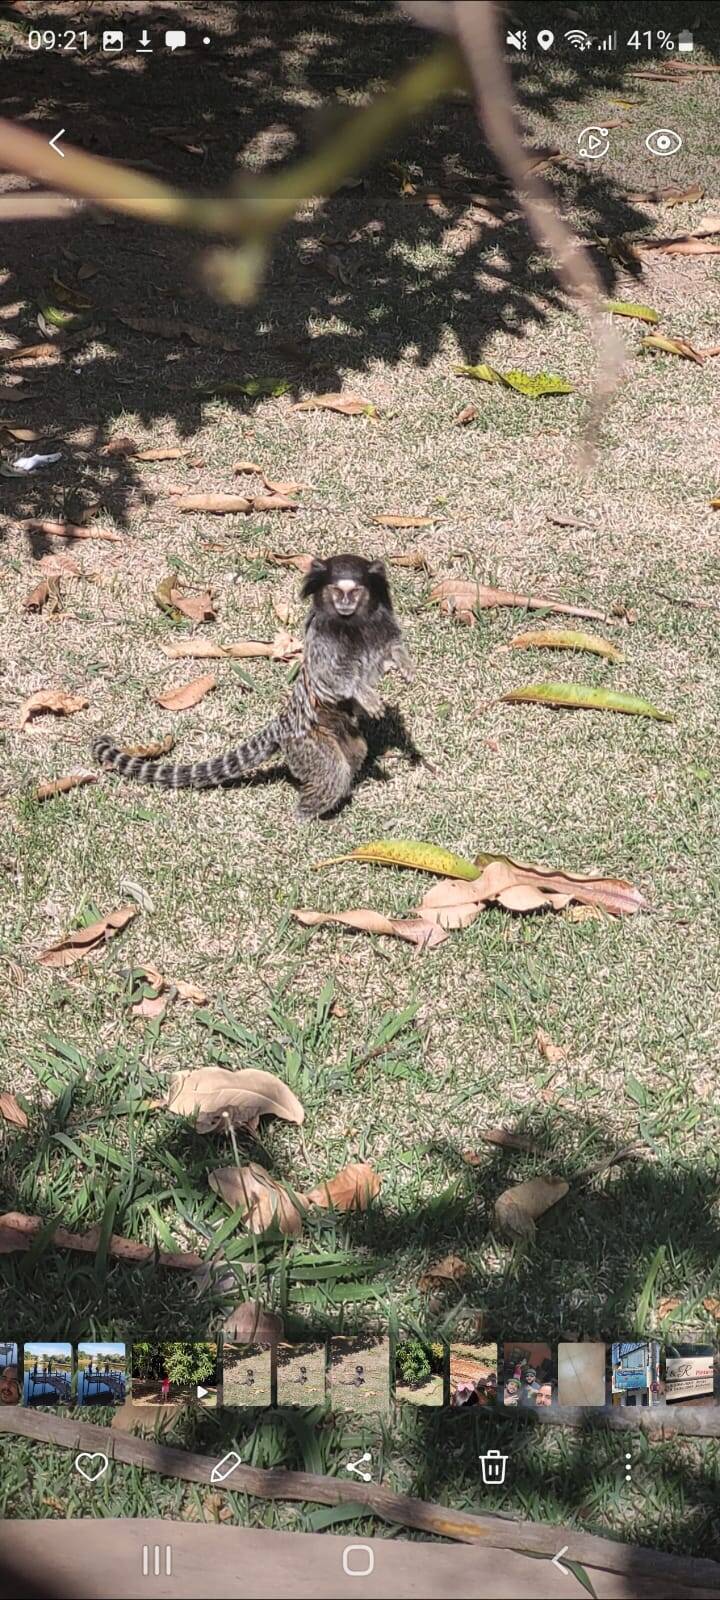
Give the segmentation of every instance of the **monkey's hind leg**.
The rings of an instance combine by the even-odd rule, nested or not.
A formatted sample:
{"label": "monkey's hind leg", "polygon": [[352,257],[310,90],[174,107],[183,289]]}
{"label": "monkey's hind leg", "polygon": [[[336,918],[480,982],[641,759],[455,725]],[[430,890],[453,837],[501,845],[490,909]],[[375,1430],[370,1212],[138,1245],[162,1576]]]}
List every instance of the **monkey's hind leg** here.
{"label": "monkey's hind leg", "polygon": [[340,741],[335,738],[316,734],[310,737],[287,745],[284,754],[291,772],[299,782],[300,792],[295,815],[298,822],[306,822],[334,811],[350,792],[355,776],[362,766],[367,753],[367,745],[360,735],[347,736]]}

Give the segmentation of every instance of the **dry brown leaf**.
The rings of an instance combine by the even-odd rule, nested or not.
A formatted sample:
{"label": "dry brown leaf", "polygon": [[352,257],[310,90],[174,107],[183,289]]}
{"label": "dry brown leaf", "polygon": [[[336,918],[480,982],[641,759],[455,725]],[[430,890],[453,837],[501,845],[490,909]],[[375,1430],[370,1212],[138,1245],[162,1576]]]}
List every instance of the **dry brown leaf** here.
{"label": "dry brown leaf", "polygon": [[418,916],[430,925],[447,930],[464,929],[471,925],[480,914],[481,906],[474,891],[476,880],[445,879],[436,884],[426,893],[417,911]]}
{"label": "dry brown leaf", "polygon": [[208,1000],[208,994],[199,986],[185,980],[175,979],[177,980],[166,980],[177,992],[178,997],[182,1000],[195,1005],[205,1005]]}
{"label": "dry brown leaf", "polygon": [[244,459],[234,465],[233,470],[236,474],[253,474],[261,477],[266,487],[271,494],[283,497],[296,494],[309,485],[295,480],[282,481],[272,480],[258,463]]}
{"label": "dry brown leaf", "polygon": [[216,613],[210,591],[192,594],[186,594],[174,587],[170,591],[169,596],[171,605],[192,621],[199,622],[215,619]]}
{"label": "dry brown leaf", "polygon": [[326,913],[301,909],[293,911],[293,915],[303,926],[310,927],[336,924],[357,931],[400,938],[423,949],[433,949],[448,937],[444,929],[419,918],[391,919],[371,910],[359,908],[339,913]]}
{"label": "dry brown leaf", "polygon": [[708,1297],[703,1300],[703,1307],[710,1315],[717,1319],[720,1319],[720,1299],[713,1297]]}
{"label": "dry brown leaf", "polygon": [[[626,880],[589,875],[578,875],[516,863],[505,858],[492,861],[484,867],[481,876],[469,885],[480,903],[496,900],[505,905],[512,904],[514,909],[521,909],[519,898],[514,896],[514,890],[526,891],[540,892],[553,909],[563,909],[568,897],[583,904],[599,906],[612,915],[631,915],[644,908],[647,903],[641,893]],[[560,903],[555,902],[555,896],[560,896]]]}
{"label": "dry brown leaf", "polygon": [[23,609],[40,611],[50,598],[50,584],[48,578],[43,578],[30,593],[26,595],[22,603]]}
{"label": "dry brown leaf", "polygon": [[161,739],[138,744],[120,746],[121,753],[130,757],[139,757],[152,760],[157,759],[169,753],[173,748],[175,741],[174,735],[169,733]]}
{"label": "dry brown leaf", "polygon": [[71,715],[87,707],[90,703],[84,695],[73,695],[61,690],[42,689],[37,691],[21,703],[17,725],[19,729],[25,727],[28,722],[37,715],[48,713],[56,715]]}
{"label": "dry brown leaf", "polygon": [[593,609],[574,606],[547,598],[492,588],[474,581],[451,578],[438,582],[431,591],[430,598],[439,603],[441,612],[446,615],[456,615],[458,619],[471,625],[474,623],[474,613],[476,609],[509,606],[524,609],[541,609],[582,618],[602,621],[606,620],[605,614]]}
{"label": "dry brown leaf", "polygon": [[225,647],[214,641],[198,637],[190,639],[185,639],[172,643],[161,643],[160,648],[165,655],[173,659],[189,658],[194,659],[217,659],[226,658],[228,653]]}
{"label": "dry brown leaf", "polygon": [[288,602],[280,598],[273,598],[272,603],[273,612],[278,621],[285,626],[289,623],[291,612],[291,606]]}
{"label": "dry brown leaf", "polygon": [[419,516],[388,513],[382,513],[372,517],[371,521],[375,524],[393,528],[415,528],[432,526],[434,519],[428,516]]}
{"label": "dry brown leaf", "polygon": [[211,675],[203,675],[183,685],[178,685],[153,698],[156,704],[169,711],[180,711],[192,708],[196,705],[210,692],[215,690],[217,686],[217,680]]}
{"label": "dry brown leaf", "polygon": [[104,542],[123,542],[122,535],[112,530],[105,530],[91,526],[66,522],[51,521],[28,518],[21,518],[16,520],[19,527],[51,537],[94,540]]}
{"label": "dry brown leaf", "polygon": [[138,906],[133,904],[124,904],[93,923],[65,934],[59,941],[42,951],[38,957],[39,963],[49,967],[64,967],[72,964],[98,949],[102,948],[138,914]]}
{"label": "dry brown leaf", "polygon": [[236,474],[248,474],[260,476],[264,481],[264,469],[257,463],[250,460],[242,460],[234,465],[232,470]]}
{"label": "dry brown leaf", "polygon": [[535,1236],[537,1219],[569,1192],[568,1182],[558,1178],[547,1179],[536,1177],[502,1192],[495,1203],[494,1210],[495,1225],[500,1232],[515,1239],[531,1239]]}
{"label": "dry brown leaf", "polygon": [[480,1137],[486,1142],[501,1147],[533,1154],[537,1153],[537,1146],[529,1137],[514,1133],[502,1127],[493,1127],[480,1131]]}
{"label": "dry brown leaf", "polygon": [[14,347],[0,352],[0,363],[6,363],[18,360],[36,360],[45,359],[56,356],[63,346],[51,341],[46,341],[32,345]]}
{"label": "dry brown leaf", "polygon": [[683,1302],[677,1297],[669,1296],[661,1299],[657,1306],[657,1315],[658,1319],[662,1320],[674,1311],[678,1309]]}
{"label": "dry brown leaf", "polygon": [[49,554],[40,558],[38,565],[47,577],[83,577],[83,571],[71,554],[65,551],[61,551],[56,554]]}
{"label": "dry brown leaf", "polygon": [[130,1008],[132,1016],[146,1020],[160,1020],[166,1012],[170,997],[165,992],[155,996],[145,996]]}
{"label": "dry brown leaf", "polygon": [[218,515],[271,510],[296,510],[298,505],[297,501],[283,494],[272,494],[249,497],[225,494],[186,494],[182,492],[175,502],[175,509],[180,512],[189,512],[202,511]]}
{"label": "dry brown leaf", "polygon": [[103,457],[124,456],[134,456],[137,452],[138,447],[136,442],[131,436],[112,436],[100,450],[98,454]]}
{"label": "dry brown leaf", "polygon": [[346,416],[355,416],[365,414],[373,419],[377,417],[377,411],[373,403],[354,395],[347,395],[340,392],[329,392],[321,395],[313,396],[293,405],[292,410],[297,411],[309,411],[315,409],[327,409]]}
{"label": "dry brown leaf", "polygon": [[53,798],[57,795],[68,792],[78,787],[97,782],[99,775],[95,772],[72,774],[54,780],[39,784],[35,791],[35,798],[39,801],[44,801]]}
{"label": "dry brown leaf", "polygon": [[241,659],[254,656],[265,656],[277,662],[290,662],[302,655],[302,642],[281,628],[276,634],[271,642],[263,641],[248,641],[232,644],[225,647],[226,654],[233,658]]}
{"label": "dry brown leaf", "polygon": [[5,1091],[0,1093],[0,1118],[12,1125],[23,1129],[28,1127],[29,1121],[27,1114],[12,1093]]}
{"label": "dry brown leaf", "polygon": [[245,553],[248,559],[263,559],[269,564],[284,567],[291,567],[303,573],[309,572],[313,562],[312,555],[304,553],[285,554],[264,549],[250,550]]}
{"label": "dry brown leaf", "polygon": [[636,191],[628,194],[628,200],[634,203],[646,203],[662,205],[667,208],[671,208],[681,203],[693,203],[703,199],[705,192],[704,187],[698,184],[682,185],[671,184],[644,191]]}
{"label": "dry brown leaf", "polygon": [[425,1292],[445,1283],[459,1283],[470,1274],[470,1266],[455,1254],[449,1254],[426,1269],[419,1279],[419,1288]]}
{"label": "dry brown leaf", "polygon": [[453,426],[464,426],[472,422],[477,419],[479,413],[476,405],[471,403],[463,407],[453,420]]}
{"label": "dry brown leaf", "polygon": [[705,357],[690,343],[682,337],[675,336],[671,337],[657,333],[653,333],[644,336],[641,340],[641,347],[651,351],[657,351],[676,355],[700,365],[704,365]]}
{"label": "dry brown leaf", "polygon": [[350,1163],[331,1179],[320,1184],[303,1197],[306,1204],[339,1211],[367,1211],[370,1200],[379,1194],[382,1180],[369,1163]]}
{"label": "dry brown leaf", "polygon": [[134,331],[167,339],[177,343],[181,337],[187,338],[191,343],[199,347],[220,350],[230,353],[241,353],[244,347],[243,341],[233,340],[193,323],[174,318],[156,318],[132,316],[116,313],[118,320]]}
{"label": "dry brown leaf", "polygon": [[300,1125],[304,1120],[304,1110],[299,1100],[281,1080],[268,1072],[254,1068],[231,1071],[214,1066],[174,1075],[169,1086],[167,1110],[175,1114],[197,1119],[197,1131],[203,1133],[230,1125],[249,1128],[253,1132],[257,1131],[260,1116],[272,1115]]}
{"label": "dry brown leaf", "polygon": [[429,576],[431,571],[428,559],[424,552],[417,550],[412,550],[392,555],[388,558],[391,565],[416,571],[423,571]]}
{"label": "dry brown leaf", "polygon": [[548,1033],[543,1029],[538,1027],[535,1034],[535,1043],[543,1058],[554,1065],[565,1059],[567,1052],[564,1048],[555,1044]]}
{"label": "dry brown leaf", "polygon": [[282,1316],[261,1306],[255,1301],[243,1301],[226,1315],[222,1328],[224,1338],[235,1343],[254,1345],[275,1344],[283,1335],[284,1330]]}
{"label": "dry brown leaf", "polygon": [[251,1232],[260,1234],[275,1226],[284,1236],[295,1237],[302,1231],[303,1217],[287,1191],[272,1178],[263,1167],[254,1162],[244,1166],[216,1169],[207,1175],[210,1185],[232,1209],[240,1209]]}
{"label": "dry brown leaf", "polygon": [[[110,1256],[138,1265],[150,1265],[199,1272],[205,1265],[201,1256],[190,1252],[175,1252],[157,1251],[154,1245],[147,1245],[112,1234],[107,1247]],[[30,1248],[34,1240],[47,1226],[42,1217],[10,1212],[0,1216],[0,1253],[9,1253]],[[75,1234],[62,1227],[55,1228],[49,1241],[57,1246],[96,1255],[100,1239],[100,1229],[97,1225],[83,1235]]]}
{"label": "dry brown leaf", "polygon": [[166,448],[155,448],[134,452],[135,459],[141,462],[160,462],[185,458],[188,454],[188,450],[181,448],[170,447]]}
{"label": "dry brown leaf", "polygon": [[0,418],[0,428],[11,437],[18,442],[34,442],[40,439],[49,437],[46,431],[39,431],[20,426],[4,418]]}

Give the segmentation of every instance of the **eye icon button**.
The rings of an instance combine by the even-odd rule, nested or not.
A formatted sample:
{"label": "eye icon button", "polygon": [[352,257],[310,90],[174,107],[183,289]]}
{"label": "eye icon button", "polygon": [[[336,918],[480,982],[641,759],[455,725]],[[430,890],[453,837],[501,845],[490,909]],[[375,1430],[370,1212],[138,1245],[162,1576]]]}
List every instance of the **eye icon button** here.
{"label": "eye icon button", "polygon": [[645,141],[646,146],[650,153],[656,156],[667,156],[677,154],[682,147],[683,139],[672,129],[656,129],[648,135]]}

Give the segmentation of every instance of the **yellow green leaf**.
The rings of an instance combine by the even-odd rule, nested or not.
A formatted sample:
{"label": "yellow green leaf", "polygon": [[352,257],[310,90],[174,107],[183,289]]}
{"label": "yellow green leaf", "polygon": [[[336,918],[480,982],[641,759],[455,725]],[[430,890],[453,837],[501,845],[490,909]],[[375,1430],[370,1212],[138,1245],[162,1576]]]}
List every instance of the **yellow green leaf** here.
{"label": "yellow green leaf", "polygon": [[607,300],[603,302],[603,309],[610,313],[650,323],[657,323],[660,315],[653,309],[645,305],[615,300]]}
{"label": "yellow green leaf", "polygon": [[543,373],[532,375],[518,369],[513,369],[503,373],[485,364],[478,365],[462,365],[454,368],[455,374],[468,376],[481,381],[492,383],[500,383],[529,398],[538,398],[551,395],[572,393],[574,387],[561,378],[555,375]]}
{"label": "yellow green leaf", "polygon": [[42,302],[39,307],[45,322],[60,329],[69,328],[78,322],[77,313],[71,310],[67,310]]}
{"label": "yellow green leaf", "polygon": [[432,843],[408,839],[388,839],[369,842],[358,846],[347,854],[317,863],[317,869],[348,861],[355,861],[409,868],[452,878],[460,878],[470,881],[479,876],[478,866],[469,860]]}
{"label": "yellow green leaf", "polygon": [[503,383],[529,398],[538,398],[555,395],[568,394],[573,392],[573,386],[557,375],[541,373],[533,375],[514,369],[501,375]]}
{"label": "yellow green leaf", "polygon": [[480,381],[492,383],[503,381],[501,374],[486,364],[478,365],[462,365],[456,366],[453,370],[456,375],[464,375]]}
{"label": "yellow green leaf", "polygon": [[501,700],[507,703],[534,703],[560,707],[603,710],[645,717],[665,721],[675,721],[673,714],[658,709],[648,701],[623,692],[600,687],[577,684],[551,682],[528,685],[512,690],[501,696]]}
{"label": "yellow green leaf", "polygon": [[177,577],[174,573],[170,573],[159,584],[154,594],[155,601],[159,608],[175,622],[179,623],[183,621],[183,615],[172,599],[173,590],[177,587]]}
{"label": "yellow green leaf", "polygon": [[512,649],[544,648],[563,649],[588,652],[604,657],[610,661],[619,662],[625,659],[615,645],[599,636],[593,636],[583,632],[568,630],[551,630],[529,631],[516,636],[510,643]]}
{"label": "yellow green leaf", "polygon": [[700,365],[704,365],[705,357],[687,341],[681,337],[672,338],[655,333],[644,336],[641,341],[641,348],[649,350],[655,350],[677,355]]}

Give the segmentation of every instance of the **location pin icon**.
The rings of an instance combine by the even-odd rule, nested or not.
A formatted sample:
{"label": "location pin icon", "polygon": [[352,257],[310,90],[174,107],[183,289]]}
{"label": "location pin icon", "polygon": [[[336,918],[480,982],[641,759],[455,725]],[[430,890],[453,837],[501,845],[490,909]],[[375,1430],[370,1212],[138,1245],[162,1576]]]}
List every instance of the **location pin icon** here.
{"label": "location pin icon", "polygon": [[537,36],[537,43],[543,51],[549,50],[554,42],[554,33],[548,29],[542,29]]}

